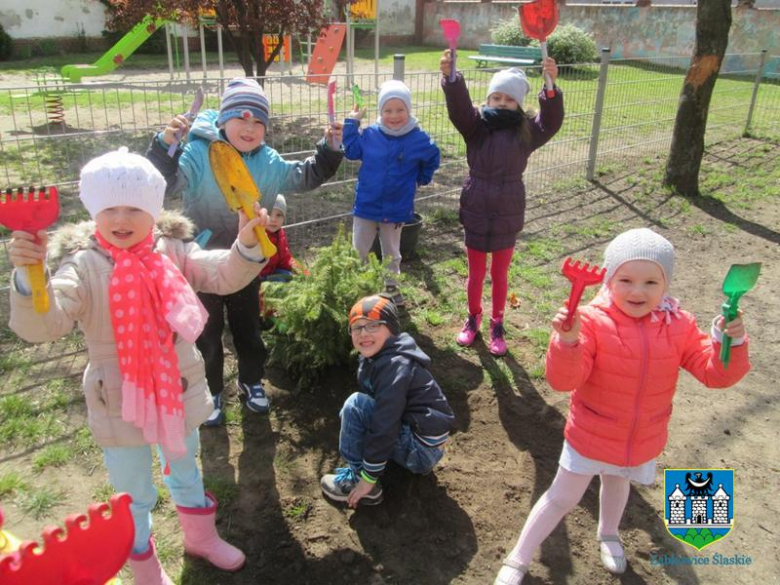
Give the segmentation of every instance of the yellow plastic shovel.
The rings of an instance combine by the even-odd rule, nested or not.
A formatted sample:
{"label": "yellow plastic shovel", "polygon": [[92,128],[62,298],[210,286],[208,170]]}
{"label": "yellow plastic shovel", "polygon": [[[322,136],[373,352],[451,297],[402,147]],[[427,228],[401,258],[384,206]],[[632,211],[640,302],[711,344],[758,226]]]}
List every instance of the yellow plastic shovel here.
{"label": "yellow plastic shovel", "polygon": [[[226,141],[219,140],[211,143],[209,147],[209,158],[213,174],[229,208],[234,211],[242,210],[250,220],[256,217],[253,208],[254,202],[261,201],[261,205],[270,212],[272,206],[275,200],[275,196],[265,201],[238,151]],[[269,259],[277,253],[277,248],[269,239],[264,229],[258,226],[254,229],[264,257]]]}

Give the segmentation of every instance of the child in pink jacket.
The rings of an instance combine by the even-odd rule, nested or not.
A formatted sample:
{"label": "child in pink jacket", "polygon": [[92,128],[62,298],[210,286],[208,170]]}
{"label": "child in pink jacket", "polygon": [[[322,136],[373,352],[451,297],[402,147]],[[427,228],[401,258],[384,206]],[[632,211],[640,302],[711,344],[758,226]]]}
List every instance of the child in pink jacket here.
{"label": "child in pink jacket", "polygon": [[[741,316],[726,324],[722,316],[715,317],[710,335],[699,330],[693,315],[680,309],[678,301],[667,294],[674,266],[674,248],[667,240],[650,229],[632,229],[616,237],[605,250],[606,282],[593,302],[576,310],[571,330],[564,331],[562,325],[570,311],[564,305],[552,321],[553,330],[546,359],[546,377],[552,389],[571,392],[570,409],[564,433],[565,439],[556,477],[548,490],[534,505],[515,547],[504,560],[495,585],[518,585],[522,580],[537,548],[570,510],[577,505],[595,474],[601,478],[598,538],[603,566],[611,573],[622,574],[627,567],[617,528],[628,500],[630,480],[652,485],[655,474],[655,459],[665,447],[673,398],[680,368],[687,370],[708,388],[724,388],[734,385],[749,371],[748,344]],[[721,340],[724,333],[733,338],[730,366],[725,370],[719,358]]]}

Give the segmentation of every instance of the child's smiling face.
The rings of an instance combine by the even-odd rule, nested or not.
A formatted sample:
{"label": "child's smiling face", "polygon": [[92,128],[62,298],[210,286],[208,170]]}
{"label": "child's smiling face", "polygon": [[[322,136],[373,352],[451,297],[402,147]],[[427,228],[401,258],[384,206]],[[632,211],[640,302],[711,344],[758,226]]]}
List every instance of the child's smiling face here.
{"label": "child's smiling face", "polygon": [[403,100],[396,98],[392,98],[385,102],[380,113],[383,125],[394,130],[402,128],[407,122],[409,118],[409,113]]}
{"label": "child's smiling face", "polygon": [[646,260],[635,260],[623,263],[611,279],[608,285],[614,304],[627,315],[636,318],[644,317],[657,307],[662,299],[666,290],[666,283],[663,270],[657,263]]}
{"label": "child's smiling face", "polygon": [[392,336],[390,329],[383,322],[361,318],[350,324],[350,329],[353,345],[362,356],[369,359],[381,350],[388,338]]}
{"label": "child's smiling face", "polygon": [[234,117],[225,122],[224,128],[228,141],[240,152],[245,153],[253,151],[261,145],[264,141],[266,131],[266,127],[260,119],[255,117],[244,118],[238,117]]}
{"label": "child's smiling face", "polygon": [[144,210],[134,207],[124,206],[108,207],[98,213],[95,220],[97,230],[109,243],[121,249],[127,249],[144,240],[151,231],[155,224],[154,218]]}
{"label": "child's smiling face", "polygon": [[516,110],[520,109],[520,104],[513,98],[507,94],[500,92],[493,92],[488,97],[487,106],[492,108]]}

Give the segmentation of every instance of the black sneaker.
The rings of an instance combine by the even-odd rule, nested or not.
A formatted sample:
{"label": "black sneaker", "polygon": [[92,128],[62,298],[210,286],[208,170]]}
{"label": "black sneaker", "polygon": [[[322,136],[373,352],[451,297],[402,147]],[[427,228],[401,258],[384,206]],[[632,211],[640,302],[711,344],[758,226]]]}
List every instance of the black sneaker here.
{"label": "black sneaker", "polygon": [[[341,502],[347,502],[350,493],[360,481],[355,473],[349,468],[337,468],[335,474],[330,474],[324,475],[321,479],[321,488],[325,496],[334,501]],[[359,505],[375,505],[380,504],[383,500],[383,493],[381,485],[378,480],[370,492],[359,501]]]}

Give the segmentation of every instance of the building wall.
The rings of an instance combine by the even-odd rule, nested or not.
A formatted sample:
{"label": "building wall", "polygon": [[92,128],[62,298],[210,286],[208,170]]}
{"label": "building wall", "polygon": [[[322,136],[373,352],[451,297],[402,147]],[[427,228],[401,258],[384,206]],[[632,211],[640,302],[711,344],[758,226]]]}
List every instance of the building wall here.
{"label": "building wall", "polygon": [[105,7],[96,0],[26,0],[21,4],[12,0],[0,0],[0,23],[12,39],[49,38],[76,37],[82,28],[86,37],[100,37],[105,25]]}

